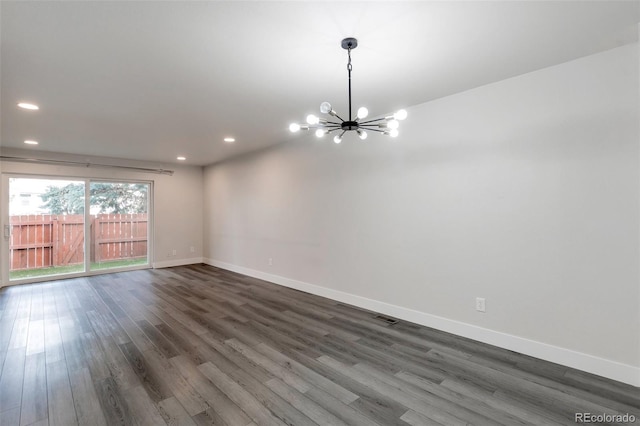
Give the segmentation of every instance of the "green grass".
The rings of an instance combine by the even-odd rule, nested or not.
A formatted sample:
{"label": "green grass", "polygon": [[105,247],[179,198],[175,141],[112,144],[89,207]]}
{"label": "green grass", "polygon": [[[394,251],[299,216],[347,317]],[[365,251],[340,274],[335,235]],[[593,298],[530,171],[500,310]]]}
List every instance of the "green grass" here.
{"label": "green grass", "polygon": [[36,277],[51,275],[55,275],[73,273],[82,272],[84,268],[84,265],[73,265],[61,267],[52,267],[31,269],[12,271],[10,271],[9,276],[10,280],[15,280]]}
{"label": "green grass", "polygon": [[127,259],[111,261],[100,263],[91,263],[91,270],[96,270],[116,268],[127,267],[147,264],[147,258],[143,258],[141,259]]}
{"label": "green grass", "polygon": [[[83,272],[85,266],[81,264],[79,265],[61,266],[57,267],[37,268],[24,270],[10,271],[9,276],[10,280],[17,280],[38,277]],[[99,270],[128,267],[148,264],[146,258],[140,259],[130,259],[109,261],[100,263],[91,263],[90,268],[92,271]]]}

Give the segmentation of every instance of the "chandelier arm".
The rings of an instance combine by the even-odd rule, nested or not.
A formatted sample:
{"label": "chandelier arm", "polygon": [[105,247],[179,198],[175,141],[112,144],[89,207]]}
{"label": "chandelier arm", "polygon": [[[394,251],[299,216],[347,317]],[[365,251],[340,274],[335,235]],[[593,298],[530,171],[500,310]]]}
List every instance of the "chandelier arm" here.
{"label": "chandelier arm", "polygon": [[386,130],[382,130],[377,128],[364,126],[360,126],[361,129],[368,131],[372,131],[381,133],[385,133]]}
{"label": "chandelier arm", "polygon": [[363,125],[380,122],[385,121],[386,121],[386,117],[379,117],[381,118],[377,118],[361,122],[359,123],[362,125]]}
{"label": "chandelier arm", "polygon": [[345,121],[347,120],[345,120],[336,113],[334,111],[334,116],[343,122]]}

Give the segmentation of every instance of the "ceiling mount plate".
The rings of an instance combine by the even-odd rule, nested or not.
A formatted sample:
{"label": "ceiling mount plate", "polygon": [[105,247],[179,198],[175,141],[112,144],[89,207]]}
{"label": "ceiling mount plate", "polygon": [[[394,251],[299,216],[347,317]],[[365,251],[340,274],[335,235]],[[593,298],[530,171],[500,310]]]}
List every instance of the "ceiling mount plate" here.
{"label": "ceiling mount plate", "polygon": [[358,44],[357,39],[352,37],[349,37],[342,40],[341,45],[343,49],[354,49],[356,48]]}

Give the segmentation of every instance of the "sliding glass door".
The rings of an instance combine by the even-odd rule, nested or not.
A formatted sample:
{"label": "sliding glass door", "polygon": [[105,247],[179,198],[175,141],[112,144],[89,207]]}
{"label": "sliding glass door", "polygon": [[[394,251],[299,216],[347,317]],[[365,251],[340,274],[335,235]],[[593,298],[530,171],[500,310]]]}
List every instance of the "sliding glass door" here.
{"label": "sliding glass door", "polygon": [[91,230],[90,243],[91,269],[104,269],[128,267],[148,264],[148,213],[150,185],[146,183],[104,182],[92,182],[90,184],[90,210]]}
{"label": "sliding glass door", "polygon": [[85,270],[84,248],[85,242],[85,181],[26,178],[9,178],[9,279],[14,280],[81,272]]}
{"label": "sliding glass door", "polygon": [[8,176],[3,180],[8,193],[8,223],[5,218],[5,241],[8,246],[8,258],[2,262],[7,266],[9,281],[38,280],[46,277],[72,274],[78,275],[107,270],[123,270],[148,266],[150,262],[149,255],[151,182],[143,182],[45,178],[21,176]]}

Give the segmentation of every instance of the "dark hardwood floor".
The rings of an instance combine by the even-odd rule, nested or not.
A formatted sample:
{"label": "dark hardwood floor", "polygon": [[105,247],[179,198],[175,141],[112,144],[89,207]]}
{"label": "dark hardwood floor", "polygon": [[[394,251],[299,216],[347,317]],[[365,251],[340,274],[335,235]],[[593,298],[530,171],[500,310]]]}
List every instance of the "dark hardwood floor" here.
{"label": "dark hardwood floor", "polygon": [[640,419],[640,389],[403,321],[391,326],[367,311],[205,265],[129,272],[3,288],[0,292],[0,425],[231,425],[466,425],[574,425],[575,413],[628,414]]}

